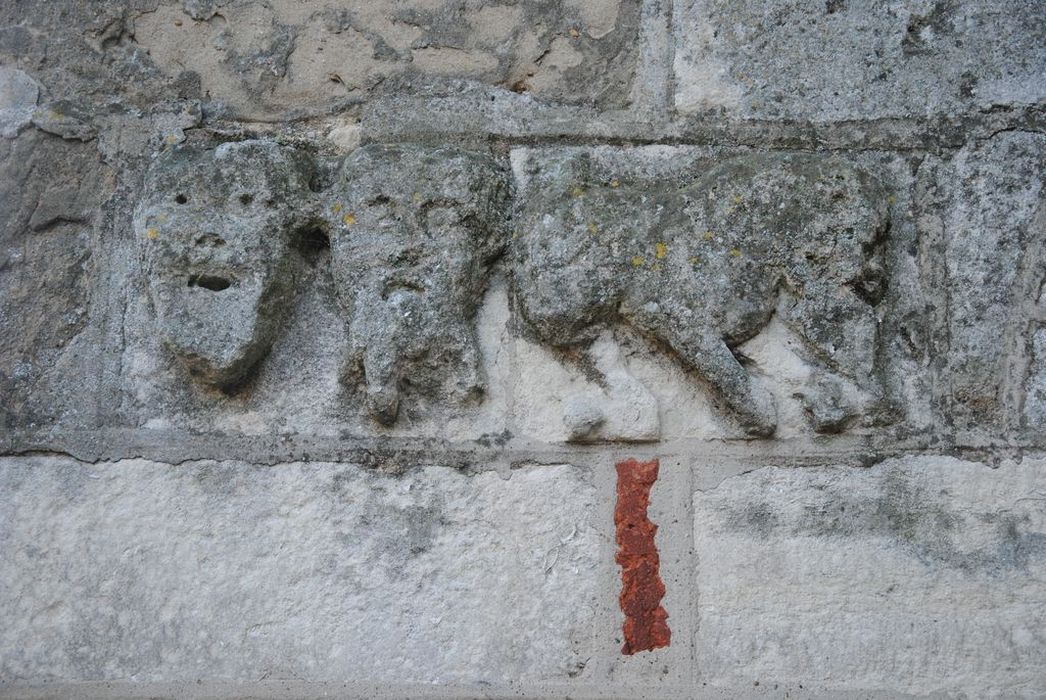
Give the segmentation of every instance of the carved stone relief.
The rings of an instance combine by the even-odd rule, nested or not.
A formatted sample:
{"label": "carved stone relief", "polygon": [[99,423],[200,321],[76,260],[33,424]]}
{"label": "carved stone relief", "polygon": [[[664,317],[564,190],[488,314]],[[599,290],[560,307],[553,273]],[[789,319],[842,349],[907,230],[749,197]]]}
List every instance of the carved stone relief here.
{"label": "carved stone relief", "polygon": [[502,258],[512,289],[518,331],[578,361],[619,404],[627,384],[649,398],[640,429],[619,424],[620,406],[602,406],[588,395],[564,399],[564,416],[571,441],[657,439],[657,401],[633,379],[604,369],[614,352],[608,330],[629,327],[661,347],[706,384],[720,407],[754,437],[774,434],[778,419],[773,396],[755,379],[740,347],[762,332],[774,317],[801,341],[801,354],[813,369],[798,396],[818,432],[837,432],[856,424],[877,425],[892,418],[881,377],[879,327],[885,277],[882,246],[890,228],[887,193],[874,177],[837,157],[783,154],[730,157],[690,176],[660,179],[619,176],[584,153],[525,163],[525,186],[513,197],[509,172],[495,156],[451,146],[368,144],[344,158],[331,185],[318,194],[309,189],[314,167],[306,156],[272,142],[258,141],[167,151],[151,168],[134,223],[164,341],[202,382],[225,389],[241,383],[271,347],[295,292],[294,247],[302,232],[321,227],[329,237],[333,295],[348,332],[341,382],[361,392],[367,413],[382,425],[396,424],[402,403],[420,395],[451,406],[479,402],[485,386],[474,322],[494,265]]}
{"label": "carved stone relief", "polygon": [[[804,398],[817,430],[838,431],[860,413],[874,414],[884,395],[875,371],[878,323],[875,311],[884,284],[880,247],[889,225],[886,194],[870,176],[832,158],[786,155],[759,155],[728,160],[682,187],[635,186],[597,169],[585,154],[533,172],[521,197],[513,276],[517,306],[523,321],[542,342],[561,347],[585,347],[607,326],[624,322],[668,348],[711,387],[751,435],[772,435],[777,425],[773,398],[753,381],[735,349],[761,331],[776,312],[805,342],[811,360],[823,367]],[[850,378],[861,388],[865,405],[847,405],[834,373]]]}
{"label": "carved stone relief", "polygon": [[397,418],[401,394],[405,388],[459,402],[479,399],[484,387],[473,320],[488,280],[491,263],[501,254],[508,240],[505,224],[509,206],[508,174],[491,157],[452,147],[390,146],[370,145],[353,152],[344,164],[329,207],[333,271],[338,298],[349,320],[350,357],[346,370],[347,381],[363,380],[369,413],[382,424],[392,424]]}
{"label": "carved stone relief", "polygon": [[311,166],[302,154],[263,140],[222,144],[212,150],[189,147],[166,151],[156,160],[147,174],[144,194],[134,214],[134,230],[141,249],[144,269],[163,340],[201,382],[220,388],[230,388],[243,381],[270,348],[284,318],[293,289],[292,259],[294,231],[303,221],[310,193]]}

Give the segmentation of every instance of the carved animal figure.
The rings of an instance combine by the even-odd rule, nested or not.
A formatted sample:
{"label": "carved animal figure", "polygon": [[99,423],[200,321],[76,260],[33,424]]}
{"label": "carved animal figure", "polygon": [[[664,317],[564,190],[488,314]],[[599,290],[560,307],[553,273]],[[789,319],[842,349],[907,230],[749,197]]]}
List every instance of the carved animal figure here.
{"label": "carved animal figure", "polygon": [[426,394],[458,403],[481,395],[484,386],[473,319],[488,281],[490,263],[502,253],[507,242],[504,223],[509,209],[507,172],[490,156],[451,147],[368,145],[353,152],[344,164],[330,204],[332,264],[337,293],[349,323],[350,357],[344,378],[350,382],[363,380],[369,413],[383,425],[396,421],[403,392]]}
{"label": "carved animal figure", "polygon": [[817,431],[839,430],[868,407],[846,405],[834,376],[850,378],[875,404],[884,394],[876,373],[877,319],[875,309],[883,289],[881,245],[889,225],[886,194],[871,176],[836,158],[799,155],[759,155],[728,160],[683,186],[620,182],[583,154],[567,157],[542,170],[531,163],[529,184],[521,195],[513,268],[515,302],[522,319],[539,340],[558,347],[585,346],[606,326],[624,322],[671,349],[687,367],[704,379],[750,435],[767,436],[776,430],[776,410],[772,396],[754,383],[735,349],[763,329],[775,314],[806,342],[806,354],[824,368],[805,399]]}
{"label": "carved animal figure", "polygon": [[226,143],[212,149],[184,147],[164,152],[147,172],[143,196],[135,211],[133,224],[164,342],[202,382],[227,390],[241,382],[270,349],[286,310],[293,288],[290,266],[293,238],[310,194],[311,164],[300,154],[268,141]]}

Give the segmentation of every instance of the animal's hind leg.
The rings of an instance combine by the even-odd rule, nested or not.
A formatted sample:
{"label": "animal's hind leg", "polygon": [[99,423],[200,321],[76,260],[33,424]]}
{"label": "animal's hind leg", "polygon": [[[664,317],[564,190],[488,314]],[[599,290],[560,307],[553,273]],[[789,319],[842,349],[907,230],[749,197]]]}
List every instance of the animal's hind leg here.
{"label": "animal's hind leg", "polygon": [[708,381],[729,408],[737,417],[748,434],[755,436],[771,436],[775,432],[777,423],[775,403],[771,394],[754,383],[748,372],[740,363],[723,339],[698,322],[690,321],[684,324],[663,316],[643,313],[631,319],[640,329],[666,342],[681,359]]}

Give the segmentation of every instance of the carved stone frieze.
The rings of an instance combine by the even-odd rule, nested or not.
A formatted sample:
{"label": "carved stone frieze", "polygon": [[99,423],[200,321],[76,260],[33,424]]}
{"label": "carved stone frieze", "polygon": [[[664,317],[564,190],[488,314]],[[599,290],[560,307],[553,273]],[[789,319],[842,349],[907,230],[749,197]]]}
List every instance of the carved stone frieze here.
{"label": "carved stone frieze", "polygon": [[[880,305],[886,280],[883,246],[889,231],[888,195],[876,177],[835,156],[764,154],[724,158],[674,178],[620,176],[584,152],[523,164],[526,182],[516,194],[505,162],[493,155],[452,146],[366,144],[335,164],[333,182],[316,193],[313,162],[296,150],[267,141],[228,143],[209,150],[190,146],[163,153],[151,169],[134,221],[161,333],[166,343],[202,382],[225,389],[242,382],[272,345],[295,292],[294,249],[306,231],[329,239],[332,292],[348,333],[341,382],[362,394],[367,414],[383,425],[396,424],[402,401],[421,396],[450,406],[480,401],[486,386],[474,322],[495,263],[504,256],[520,329],[547,346],[567,351],[598,375],[599,361],[587,355],[594,340],[612,327],[630,327],[666,350],[709,387],[719,407],[752,436],[772,436],[779,422],[773,395],[754,377],[740,348],[776,318],[799,340],[799,351],[812,369],[799,397],[815,430],[835,433],[859,422],[876,425],[893,417],[881,376]],[[601,416],[587,404],[584,426],[570,428],[575,440],[600,439]]]}

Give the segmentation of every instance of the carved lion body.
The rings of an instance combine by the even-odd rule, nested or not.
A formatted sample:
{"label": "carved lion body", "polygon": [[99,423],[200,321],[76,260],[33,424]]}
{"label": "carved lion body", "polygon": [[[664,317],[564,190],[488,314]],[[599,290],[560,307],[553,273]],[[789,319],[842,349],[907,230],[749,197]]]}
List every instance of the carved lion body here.
{"label": "carved lion body", "polygon": [[[791,155],[741,157],[724,163],[684,186],[656,188],[631,186],[597,170],[583,155],[534,175],[522,197],[513,269],[516,304],[526,324],[541,341],[560,347],[586,345],[606,326],[624,322],[671,348],[684,364],[705,379],[751,435],[769,435],[777,428],[773,398],[753,383],[734,350],[765,327],[775,313],[806,342],[808,354],[829,372],[849,378],[877,400],[882,394],[875,373],[878,320],[874,311],[883,287],[880,245],[889,225],[885,195],[872,177],[836,159]],[[837,390],[824,382],[806,398],[818,430],[838,429],[856,410],[839,408]]]}

